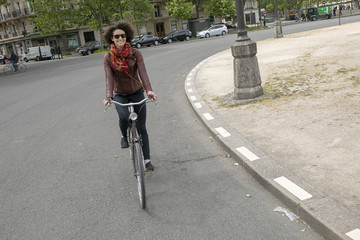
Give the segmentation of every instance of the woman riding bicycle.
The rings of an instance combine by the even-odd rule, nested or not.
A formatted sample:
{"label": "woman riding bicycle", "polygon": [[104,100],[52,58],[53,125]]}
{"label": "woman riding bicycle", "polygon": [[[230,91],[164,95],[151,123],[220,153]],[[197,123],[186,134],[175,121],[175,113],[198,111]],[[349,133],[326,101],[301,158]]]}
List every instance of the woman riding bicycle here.
{"label": "woman riding bicycle", "polygon": [[[127,22],[121,22],[109,27],[108,27],[104,34],[104,39],[110,48],[110,52],[104,55],[104,65],[106,85],[106,99],[102,102],[106,107],[111,99],[121,103],[138,102],[145,98],[143,92],[146,91],[147,97],[156,101],[157,97],[153,92],[146,70],[143,58],[141,52],[135,49],[131,48],[130,43],[134,36],[134,32],[132,26]],[[155,167],[150,163],[150,151],[148,134],[146,128],[146,103],[134,107],[135,111],[138,115],[137,126],[142,138],[142,147],[145,166],[148,170],[153,171]],[[128,148],[129,146],[127,139],[128,118],[129,114],[127,107],[123,107],[116,105],[116,109],[119,116],[119,126],[122,134],[121,143],[121,148]]]}

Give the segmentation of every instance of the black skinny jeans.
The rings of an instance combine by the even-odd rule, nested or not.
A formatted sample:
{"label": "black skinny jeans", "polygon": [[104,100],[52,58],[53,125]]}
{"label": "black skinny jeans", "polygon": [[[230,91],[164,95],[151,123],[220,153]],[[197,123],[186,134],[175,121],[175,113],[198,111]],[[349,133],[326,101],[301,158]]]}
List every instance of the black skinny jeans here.
{"label": "black skinny jeans", "polygon": [[[134,106],[134,111],[138,114],[137,125],[138,132],[140,133],[142,140],[142,147],[144,158],[145,160],[150,159],[150,151],[148,134],[146,128],[146,103],[142,103],[144,104]],[[129,112],[128,107],[123,107],[115,104],[117,112],[119,116],[119,126],[123,137],[127,137],[128,122]],[[131,102],[138,102],[144,99],[144,95],[142,89],[141,89],[136,92],[132,94],[128,95],[123,95],[119,94],[114,96],[114,100],[123,104]]]}

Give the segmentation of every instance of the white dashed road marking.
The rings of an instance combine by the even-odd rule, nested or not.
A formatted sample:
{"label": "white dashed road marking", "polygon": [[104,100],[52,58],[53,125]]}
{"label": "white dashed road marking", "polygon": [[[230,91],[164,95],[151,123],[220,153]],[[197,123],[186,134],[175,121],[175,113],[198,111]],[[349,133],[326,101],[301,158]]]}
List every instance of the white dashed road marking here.
{"label": "white dashed road marking", "polygon": [[197,109],[202,108],[201,102],[200,104],[199,102],[194,104],[196,108],[199,108]]}
{"label": "white dashed road marking", "polygon": [[220,133],[223,137],[228,137],[232,135],[223,128],[221,127],[218,128],[215,128],[216,131]]}
{"label": "white dashed road marking", "polygon": [[297,197],[301,200],[305,200],[310,198],[313,196],[307,192],[303,189],[285,177],[283,176],[275,179],[273,180],[275,181],[291,193]]}
{"label": "white dashed road marking", "polygon": [[246,157],[249,161],[252,161],[257,160],[260,158],[257,156],[245,147],[244,146],[242,147],[236,148],[236,150]]}
{"label": "white dashed road marking", "polygon": [[360,229],[356,228],[358,229],[355,229],[345,234],[354,240],[360,240]]}
{"label": "white dashed road marking", "polygon": [[212,115],[210,113],[206,113],[202,115],[208,120],[213,120],[214,119]]}

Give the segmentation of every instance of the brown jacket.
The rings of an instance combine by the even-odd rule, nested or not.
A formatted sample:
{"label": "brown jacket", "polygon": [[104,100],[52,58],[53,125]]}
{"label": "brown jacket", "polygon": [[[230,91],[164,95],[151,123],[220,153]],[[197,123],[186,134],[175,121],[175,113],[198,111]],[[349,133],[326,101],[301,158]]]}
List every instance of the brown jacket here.
{"label": "brown jacket", "polygon": [[[134,78],[138,80],[136,81],[129,76],[125,73],[113,69],[111,62],[111,53],[106,53],[104,57],[104,65],[106,85],[106,98],[113,98],[113,92],[125,95],[133,94],[141,88],[141,86],[138,82],[142,83],[146,91],[152,91],[152,89],[146,70],[143,58],[141,52],[133,48],[134,53],[130,59],[128,64],[130,69],[130,75]],[[139,76],[140,75],[141,80],[140,82]]]}

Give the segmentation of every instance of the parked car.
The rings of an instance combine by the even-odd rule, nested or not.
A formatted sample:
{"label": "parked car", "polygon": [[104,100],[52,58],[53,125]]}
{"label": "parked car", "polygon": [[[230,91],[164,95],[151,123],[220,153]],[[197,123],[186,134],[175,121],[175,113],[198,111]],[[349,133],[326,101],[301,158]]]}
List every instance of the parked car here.
{"label": "parked car", "polygon": [[228,29],[235,28],[237,27],[235,23],[231,21],[228,21],[224,23],[217,23],[213,25],[225,25]]}
{"label": "parked car", "polygon": [[237,24],[235,22],[231,21],[227,21],[226,23],[225,21],[225,25],[226,25],[228,29],[235,28],[237,27]]}
{"label": "parked car", "polygon": [[153,45],[157,46],[159,43],[159,38],[155,36],[151,35],[145,35],[141,37],[135,37],[132,41],[131,45],[132,47],[141,48],[143,46],[149,46]]}
{"label": "parked car", "polygon": [[228,31],[227,27],[223,24],[217,24],[210,27],[211,28],[206,28],[203,30],[197,33],[197,38],[207,38],[211,36],[214,36],[225,35]]}
{"label": "parked car", "polygon": [[92,53],[100,48],[100,42],[98,41],[91,41],[86,43],[82,46],[76,49],[79,54],[84,55],[88,55],[92,54]]}
{"label": "parked car", "polygon": [[189,41],[192,36],[192,35],[191,31],[187,30],[176,30],[170,33],[160,40],[162,44],[171,43],[174,41],[185,41],[183,40]]}

